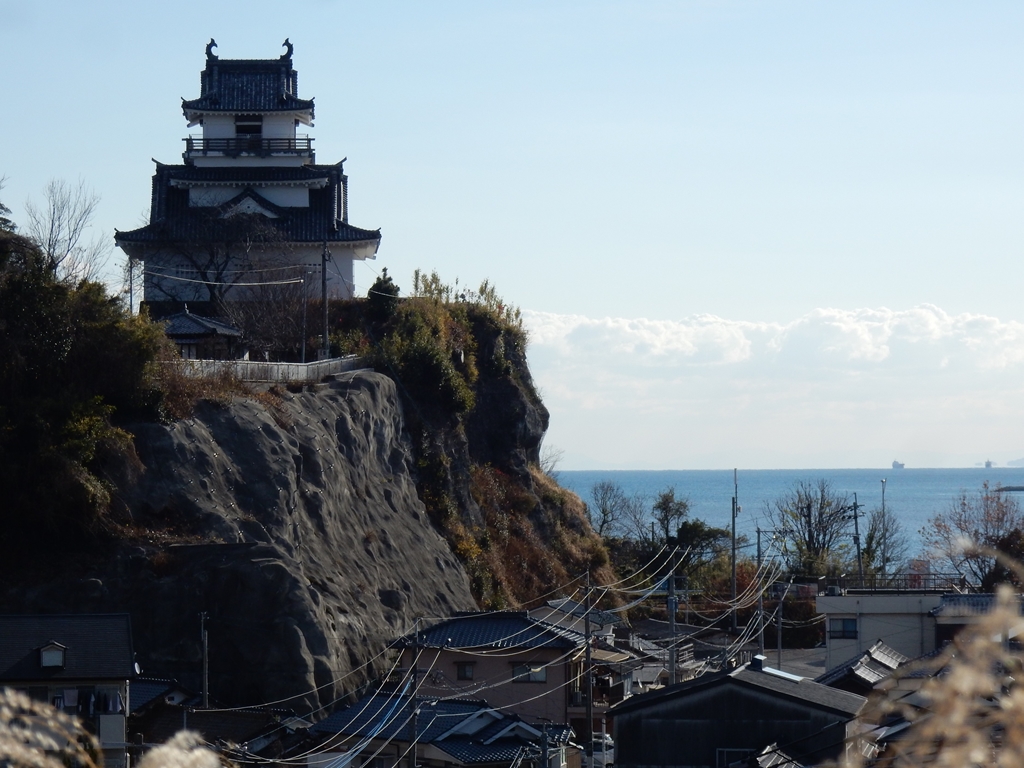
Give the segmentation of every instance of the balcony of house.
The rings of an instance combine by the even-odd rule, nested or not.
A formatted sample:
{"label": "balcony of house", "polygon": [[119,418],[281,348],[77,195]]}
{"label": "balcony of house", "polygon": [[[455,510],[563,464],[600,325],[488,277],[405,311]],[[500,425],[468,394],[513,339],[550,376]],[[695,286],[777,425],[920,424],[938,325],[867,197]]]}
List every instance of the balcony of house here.
{"label": "balcony of house", "polygon": [[293,137],[270,138],[259,136],[239,136],[227,138],[207,138],[200,136],[190,136],[184,139],[186,144],[185,159],[207,156],[220,156],[229,157],[250,156],[265,157],[289,155],[306,156],[312,153],[312,137],[300,135]]}

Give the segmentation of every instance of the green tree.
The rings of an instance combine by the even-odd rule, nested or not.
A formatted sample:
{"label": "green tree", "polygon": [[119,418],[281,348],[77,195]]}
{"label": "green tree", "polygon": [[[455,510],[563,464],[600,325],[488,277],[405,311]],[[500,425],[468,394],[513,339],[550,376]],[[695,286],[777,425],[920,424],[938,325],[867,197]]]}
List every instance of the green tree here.
{"label": "green tree", "polygon": [[394,315],[399,303],[400,289],[389,275],[386,266],[369,289],[367,296],[368,313],[371,319],[382,322],[386,321]]}
{"label": "green tree", "polygon": [[4,504],[0,504],[0,546],[8,557],[16,556],[23,541],[43,537],[51,551],[84,543],[102,522],[111,500],[108,486],[102,478],[103,457],[130,450],[130,437],[112,422],[115,412],[124,414],[152,412],[158,396],[149,385],[149,368],[163,335],[159,327],[129,314],[122,303],[108,295],[102,285],[86,282],[74,285],[58,280],[46,255],[29,239],[0,231],[0,484],[5,490]]}
{"label": "green tree", "polygon": [[[17,227],[9,217],[11,210],[0,200],[0,232],[12,233],[16,231]],[[0,191],[2,191],[6,181],[6,177],[0,177]]]}
{"label": "green tree", "polygon": [[662,536],[662,541],[667,542],[689,514],[690,504],[687,497],[677,498],[674,486],[669,486],[656,497],[651,510],[652,518],[657,530]]}

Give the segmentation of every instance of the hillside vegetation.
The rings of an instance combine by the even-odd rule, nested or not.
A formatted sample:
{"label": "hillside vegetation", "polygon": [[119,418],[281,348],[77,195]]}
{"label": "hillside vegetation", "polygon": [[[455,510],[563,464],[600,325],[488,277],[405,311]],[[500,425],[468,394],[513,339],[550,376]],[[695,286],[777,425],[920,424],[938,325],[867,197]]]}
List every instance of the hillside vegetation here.
{"label": "hillside vegetation", "polygon": [[403,298],[385,269],[365,298],[337,305],[333,317],[332,346],[339,352],[359,354],[396,382],[404,404],[406,425],[412,439],[420,498],[470,574],[474,595],[483,607],[499,608],[524,604],[589,572],[599,578],[610,577],[607,549],[588,523],[584,504],[540,468],[540,447],[550,419],[530,375],[526,357],[528,338],[518,309],[503,300],[486,280],[476,292],[443,282],[437,274],[414,274],[411,295]]}

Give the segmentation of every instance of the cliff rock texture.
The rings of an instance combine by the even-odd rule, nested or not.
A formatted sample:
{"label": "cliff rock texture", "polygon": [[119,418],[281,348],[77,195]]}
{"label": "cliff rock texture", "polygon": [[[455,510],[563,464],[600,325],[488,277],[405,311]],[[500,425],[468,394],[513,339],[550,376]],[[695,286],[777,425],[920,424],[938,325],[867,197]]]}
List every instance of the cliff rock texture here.
{"label": "cliff rock texture", "polygon": [[303,390],[199,405],[193,417],[167,425],[146,423],[132,425],[141,467],[118,478],[119,505],[134,536],[118,545],[107,561],[26,589],[11,590],[4,601],[5,611],[131,611],[137,659],[147,675],[171,676],[198,688],[201,666],[200,611],[207,615],[211,696],[238,706],[291,698],[287,706],[312,713],[385,668],[382,659],[347,678],[348,674],[373,658],[389,640],[409,630],[415,616],[441,616],[475,607],[466,572],[426,514],[415,487],[413,460],[394,384],[386,377],[366,370]]}

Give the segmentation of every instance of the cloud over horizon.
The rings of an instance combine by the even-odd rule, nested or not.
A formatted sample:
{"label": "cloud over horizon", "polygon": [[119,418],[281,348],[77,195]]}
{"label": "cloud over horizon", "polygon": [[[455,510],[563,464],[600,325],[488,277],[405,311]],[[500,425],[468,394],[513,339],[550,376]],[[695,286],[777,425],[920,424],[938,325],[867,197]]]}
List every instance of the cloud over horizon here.
{"label": "cloud over horizon", "polygon": [[[719,463],[728,456],[745,455],[750,466],[852,466],[879,465],[883,455],[921,456],[916,465],[959,466],[976,452],[997,450],[1024,455],[1024,438],[1015,438],[1024,411],[1019,369],[1024,363],[1024,323],[973,313],[950,314],[935,305],[922,304],[910,310],[818,308],[787,322],[744,322],[705,314],[674,320],[580,316],[531,311],[523,313],[531,335],[530,362],[552,414],[551,441],[566,451],[572,465],[590,462],[670,467],[731,466],[738,461]],[[588,421],[601,421],[614,437],[605,442]],[[688,434],[685,447],[673,437]]]}

